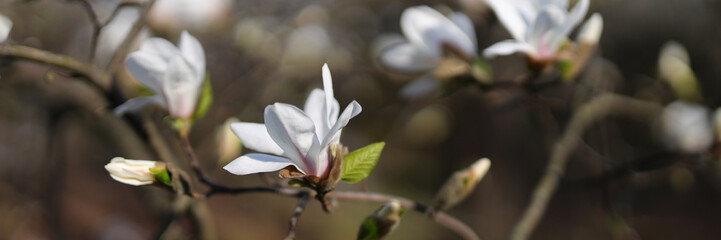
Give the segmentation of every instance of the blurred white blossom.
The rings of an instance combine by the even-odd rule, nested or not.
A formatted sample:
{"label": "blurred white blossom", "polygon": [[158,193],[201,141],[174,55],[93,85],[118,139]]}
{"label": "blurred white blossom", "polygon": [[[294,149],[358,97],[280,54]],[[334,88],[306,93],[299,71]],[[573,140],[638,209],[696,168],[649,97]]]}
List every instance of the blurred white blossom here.
{"label": "blurred white blossom", "polygon": [[569,0],[485,0],[493,9],[499,19],[514,39],[501,41],[485,49],[483,53],[484,57],[494,57],[500,55],[507,55],[519,52],[525,53],[534,60],[543,61],[553,59],[560,46],[570,33],[582,20],[586,14],[589,6],[589,0],[581,0],[577,2],[571,11],[567,11],[569,4]]}
{"label": "blurred white blossom", "polygon": [[662,114],[661,124],[662,128],[662,132],[665,142],[670,149],[679,150],[688,153],[699,153],[708,149],[713,142],[714,135],[712,130],[712,126],[710,122],[709,110],[703,106],[683,101],[676,101],[666,106]]}
{"label": "blurred white blossom", "polygon": [[215,27],[223,22],[225,18],[229,16],[230,11],[232,8],[232,2],[228,0],[158,0],[151,10],[149,20],[152,25],[163,30],[186,29],[190,29],[194,31],[206,31]]}
{"label": "blurred white blossom", "polygon": [[8,38],[11,28],[12,30],[13,23],[9,18],[1,14],[0,15],[0,42],[4,42]]}
{"label": "blurred white blossom", "polygon": [[[379,60],[380,64],[392,71],[401,73],[414,74],[425,74],[406,86],[401,92],[404,97],[412,97],[425,94],[437,88],[439,84],[438,78],[446,78],[458,75],[468,71],[468,62],[476,56],[477,46],[475,32],[472,21],[465,14],[458,12],[445,16],[439,12],[427,6],[416,6],[405,9],[401,16],[401,29],[405,37],[405,41],[401,41],[386,47],[380,53]],[[445,56],[449,52],[460,60],[450,60]]]}
{"label": "blurred white blossom", "polygon": [[126,66],[130,72],[137,80],[156,93],[157,95],[149,97],[139,97],[130,100],[115,109],[116,113],[121,114],[128,111],[135,111],[151,103],[156,103],[166,108],[172,117],[183,119],[189,119],[194,112],[197,100],[205,75],[205,56],[202,46],[196,38],[184,31],[181,35],[178,48],[163,38],[152,38],[145,41],[141,46],[140,50],[130,54],[126,62]]}
{"label": "blurred white blossom", "polygon": [[[119,46],[120,46],[136,21],[140,16],[140,10],[135,8],[129,8],[120,8],[112,20],[104,27],[102,29],[98,37],[97,48],[95,54],[95,61],[99,66],[103,66],[107,65]],[[147,39],[149,34],[147,29],[142,29],[137,39]],[[83,38],[87,38],[87,36],[80,36]]]}
{"label": "blurred white blossom", "polygon": [[111,162],[105,165],[105,168],[113,179],[119,182],[130,185],[137,186],[146,185],[154,183],[156,179],[154,174],[149,170],[152,168],[160,169],[165,167],[165,163],[146,160],[133,160],[120,157],[116,157],[111,160]]}
{"label": "blurred white blossom", "polygon": [[307,99],[303,111],[289,104],[277,103],[266,107],[264,116],[265,124],[240,122],[231,124],[231,128],[241,140],[244,146],[250,149],[268,154],[254,153],[243,155],[224,167],[228,171],[237,175],[276,171],[292,165],[303,174],[317,177],[322,179],[328,176],[333,159],[331,145],[339,144],[342,128],[348,124],[349,120],[361,112],[361,106],[355,101],[351,102],[339,116],[339,105],[334,96],[331,75],[328,66],[324,64],[322,71],[324,89],[314,89]]}
{"label": "blurred white blossom", "polygon": [[445,48],[450,47],[465,55],[464,58],[472,58],[476,51],[476,42],[475,31],[472,22],[465,14],[457,12],[447,17],[435,10],[427,6],[416,6],[406,9],[401,16],[401,29],[407,41],[387,47],[381,54],[379,59],[382,64],[392,70],[405,73],[422,73],[432,70],[444,56]]}

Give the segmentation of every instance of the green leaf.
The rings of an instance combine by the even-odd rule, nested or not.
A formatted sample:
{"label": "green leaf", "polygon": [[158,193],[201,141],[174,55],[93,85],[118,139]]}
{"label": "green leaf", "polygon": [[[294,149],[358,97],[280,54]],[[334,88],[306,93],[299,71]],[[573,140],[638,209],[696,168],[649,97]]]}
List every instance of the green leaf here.
{"label": "green leaf", "polygon": [[149,168],[149,170],[155,177],[158,181],[168,186],[171,186],[172,188],[172,184],[171,179],[169,173],[166,168]]}
{"label": "green leaf", "polygon": [[341,180],[351,183],[357,183],[368,177],[375,166],[385,145],[385,142],[377,142],[356,150],[344,156],[342,165]]}
{"label": "green leaf", "polygon": [[212,88],[210,82],[210,77],[206,73],[206,75],[200,95],[196,106],[196,110],[192,117],[193,121],[194,121],[202,117],[207,113],[211,106],[213,101],[213,93]]}
{"label": "green leaf", "polygon": [[358,233],[357,238],[357,239],[361,240],[374,240],[379,239],[379,235],[378,226],[377,226],[375,221],[371,218],[367,218],[363,223]]}

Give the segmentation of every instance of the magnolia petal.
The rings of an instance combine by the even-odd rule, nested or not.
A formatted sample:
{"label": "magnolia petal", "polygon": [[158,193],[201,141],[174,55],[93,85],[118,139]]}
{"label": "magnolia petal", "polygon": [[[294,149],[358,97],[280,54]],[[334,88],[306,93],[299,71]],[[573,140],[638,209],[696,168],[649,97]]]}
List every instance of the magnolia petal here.
{"label": "magnolia petal", "polygon": [[12,29],[13,23],[10,19],[5,16],[1,14],[0,15],[0,42],[4,42],[7,39],[11,29]]}
{"label": "magnolia petal", "polygon": [[527,33],[527,43],[534,47],[538,58],[549,58],[554,56],[561,42],[566,36],[562,34],[562,30],[567,18],[565,10],[559,8],[555,6],[547,6],[539,13],[534,23]]}
{"label": "magnolia petal", "polygon": [[319,176],[325,173],[329,166],[331,166],[330,159],[329,144],[335,144],[339,143],[342,128],[346,126],[350,119],[358,115],[362,110],[361,106],[356,101],[352,101],[340,115],[338,119],[327,135],[325,135],[322,142],[318,143],[314,143],[309,151],[308,157],[312,160],[311,161],[316,163],[316,169],[315,167],[316,174],[313,175]]}
{"label": "magnolia petal", "polygon": [[535,18],[535,14],[530,11],[524,15],[522,11],[514,6],[514,3],[520,6],[530,6],[530,4],[523,4],[519,2],[513,2],[506,0],[486,0],[486,3],[488,3],[494,11],[497,17],[508,31],[514,39],[521,41],[525,40],[525,34],[529,24],[533,20],[530,18]]}
{"label": "magnolia petal", "polygon": [[[295,165],[290,160],[285,158],[264,154],[246,154],[234,160],[222,168],[235,175],[244,175],[263,172],[270,172],[277,171],[286,167],[290,165]],[[303,169],[298,168],[302,173]]]}
{"label": "magnolia petal", "polygon": [[418,97],[427,95],[435,90],[439,88],[440,84],[439,80],[435,79],[429,74],[420,77],[407,84],[400,90],[400,94],[403,98],[410,99]]}
{"label": "magnolia petal", "polygon": [[388,47],[382,51],[379,57],[379,62],[393,71],[411,74],[416,74],[427,71],[433,68],[439,59],[439,57],[432,56],[419,47],[410,43],[400,43]]}
{"label": "magnolia petal", "polygon": [[204,79],[205,75],[205,66],[206,64],[204,51],[200,42],[186,31],[182,31],[179,43],[179,49],[182,55],[192,68],[196,74],[196,78],[200,79]]}
{"label": "magnolia petal", "polygon": [[311,92],[306,100],[303,110],[306,115],[312,119],[316,127],[316,131],[323,129],[325,116],[324,108],[325,102],[325,94],[323,90],[316,88],[311,91]]}
{"label": "magnolia petal", "polygon": [[251,149],[255,151],[277,155],[283,155],[283,151],[273,140],[268,133],[266,126],[264,124],[256,123],[237,122],[230,124],[230,128],[241,141],[244,147]]}
{"label": "magnolia petal", "polygon": [[[324,110],[325,114],[326,125],[324,125],[324,128],[330,128],[331,125],[335,123],[335,121],[338,117],[339,111],[339,104],[334,97],[334,93],[332,79],[330,71],[326,63],[322,68],[322,74],[324,90],[325,98],[325,106]],[[322,134],[318,136],[323,136]]]}
{"label": "magnolia petal", "polygon": [[307,154],[312,145],[318,144],[318,139],[316,136],[313,120],[299,109],[292,105],[280,103],[276,103],[265,108],[265,122],[268,132],[271,137],[283,150],[285,155],[303,171],[312,170],[307,172],[308,174],[315,175],[315,163],[307,159]]}
{"label": "magnolia petal", "polygon": [[180,51],[171,43],[165,39],[161,38],[151,38],[146,40],[141,44],[140,51],[141,52],[154,56],[156,56],[163,60],[163,62],[167,62],[175,56],[180,54]]}
{"label": "magnolia petal", "polygon": [[321,145],[325,145],[338,143],[340,138],[340,133],[341,129],[347,125],[350,119],[358,115],[362,110],[361,105],[355,101],[352,101],[345,109],[341,114],[336,122],[330,130],[327,135],[325,135]]}
{"label": "magnolia petal", "polygon": [[159,94],[154,96],[142,97],[138,97],[130,99],[124,103],[118,106],[113,110],[114,114],[118,115],[122,115],[128,112],[136,112],[146,107],[150,104],[157,104],[165,108],[165,102],[164,104],[163,99]]}
{"label": "magnolia petal", "polygon": [[[589,6],[589,0],[579,0],[573,8],[568,14],[568,16],[561,30],[561,35],[568,36],[574,27],[575,28],[581,22],[587,13]],[[567,8],[562,8],[565,9]]]}
{"label": "magnolia petal", "polygon": [[[326,112],[325,94],[323,90],[315,88],[311,93],[305,103],[304,107],[304,111],[306,115],[312,119],[316,128],[316,136],[325,136],[332,126],[332,122],[334,123],[337,118],[338,110],[332,110],[335,112],[334,116],[329,116],[330,114]],[[337,109],[339,108],[337,100],[333,99],[331,109]]]}
{"label": "magnolia petal", "polygon": [[506,40],[496,43],[489,47],[484,50],[483,53],[484,57],[488,58],[492,58],[496,56],[503,55],[509,55],[514,53],[519,52],[525,53],[530,55],[534,55],[535,53],[534,49],[529,45],[527,43],[521,42],[514,40]]}
{"label": "magnolia petal", "polygon": [[162,59],[161,58],[149,53],[139,51],[130,54],[126,61],[126,66],[128,70],[133,76],[135,79],[158,94],[162,94],[160,81],[163,77],[164,72],[167,68],[167,62]]}
{"label": "magnolia petal", "polygon": [[427,6],[417,6],[406,9],[402,14],[401,19],[401,27],[404,34],[412,44],[423,46],[423,49],[433,56],[440,57],[443,55],[443,44],[450,44],[467,54],[473,54],[475,51],[475,43],[472,42],[470,37],[458,26],[443,15],[437,11]]}
{"label": "magnolia petal", "polygon": [[139,186],[152,184],[155,181],[143,180],[134,179],[117,177],[114,175],[110,175],[113,180],[126,184],[134,186]]}
{"label": "magnolia petal", "polygon": [[186,119],[193,115],[202,82],[197,80],[193,75],[193,71],[187,61],[186,61],[179,55],[174,56],[168,64],[168,67],[164,75],[163,83],[162,87],[168,110],[171,116]]}
{"label": "magnolia petal", "polygon": [[562,9],[567,9],[569,4],[569,1],[567,0],[537,0],[539,6],[543,6],[552,5],[556,6]]}
{"label": "magnolia petal", "polygon": [[[477,44],[476,35],[474,26],[472,21],[466,14],[459,12],[453,12],[449,17],[449,19],[459,27],[469,38],[474,45],[474,48]],[[471,53],[466,53],[470,55],[475,55],[475,51]]]}

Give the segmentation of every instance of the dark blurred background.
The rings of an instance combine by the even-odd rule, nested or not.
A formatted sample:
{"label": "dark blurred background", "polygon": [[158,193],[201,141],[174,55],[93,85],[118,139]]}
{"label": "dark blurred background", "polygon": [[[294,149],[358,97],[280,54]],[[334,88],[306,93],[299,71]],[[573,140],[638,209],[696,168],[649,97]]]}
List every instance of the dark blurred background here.
{"label": "dark blurred background", "polygon": [[[468,199],[448,212],[470,225],[483,239],[505,239],[520,217],[545,166],[554,140],[576,107],[598,92],[612,91],[665,104],[674,99],[666,86],[658,82],[657,65],[661,45],[672,39],[687,47],[707,107],[714,109],[721,105],[721,28],[721,2],[708,0],[592,0],[589,13],[601,12],[605,22],[599,49],[584,73],[574,83],[550,87],[531,95],[519,89],[483,90],[473,85],[410,101],[399,96],[398,90],[414,77],[385,72],[375,63],[374,44],[381,34],[400,34],[399,17],[404,8],[423,4],[465,12],[473,19],[481,50],[510,36],[481,0],[439,1],[353,0],[323,1],[224,1],[183,1],[159,0],[142,37],[160,36],[175,41],[184,28],[198,38],[204,47],[215,100],[208,114],[197,122],[190,136],[206,173],[217,182],[237,186],[265,184],[261,175],[235,176],[220,168],[242,152],[221,153],[221,136],[228,128],[222,124],[232,116],[242,121],[262,122],[262,108],[277,101],[301,106],[311,89],[322,86],[320,68],[327,61],[333,75],[335,94],[342,107],[356,99],[364,109],[345,129],[342,141],[352,150],[380,140],[388,143],[377,166],[365,184],[339,184],[338,189],[373,191],[407,197],[430,205],[437,190],[452,173],[485,156],[493,160],[491,170]],[[129,186],[113,181],[102,167],[115,157],[158,159],[139,147],[148,141],[141,136],[134,144],[119,144],[118,132],[133,130],[108,128],[119,119],[107,113],[113,104],[84,82],[41,64],[0,58],[0,239],[150,239],[161,225],[150,195],[168,198],[173,195],[160,188]],[[664,151],[651,127],[612,117],[591,128],[571,159],[567,173],[531,239],[718,239],[721,234],[721,180],[716,162],[701,161],[699,156],[679,156]],[[0,1],[0,11],[15,22],[8,42],[47,50],[87,61],[93,31],[89,16],[80,3],[70,0],[30,0],[26,1]],[[287,233],[287,223],[297,200],[279,195],[257,194],[214,196],[208,200],[219,239],[280,239]],[[341,202],[330,215],[323,212],[318,203],[312,200],[298,222],[298,239],[352,239],[364,218],[381,204]],[[103,69],[139,13],[137,8],[126,7],[101,34],[93,64]],[[458,236],[415,212],[406,212],[398,229],[386,239],[454,239]],[[497,79],[509,79],[528,73],[523,56],[515,55],[488,60]],[[121,0],[93,0],[92,7],[103,22]],[[535,107],[539,101],[554,103],[552,110],[553,126],[547,126]],[[129,94],[143,93],[137,83],[123,82]],[[156,113],[162,110],[155,108],[146,111]]]}

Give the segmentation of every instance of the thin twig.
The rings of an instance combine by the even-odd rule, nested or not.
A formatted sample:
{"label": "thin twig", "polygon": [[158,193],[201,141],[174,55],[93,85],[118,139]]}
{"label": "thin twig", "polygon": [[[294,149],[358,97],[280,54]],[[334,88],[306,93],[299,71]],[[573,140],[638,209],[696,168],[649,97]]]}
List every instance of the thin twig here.
{"label": "thin twig", "polygon": [[162,134],[160,130],[154,121],[150,117],[146,116],[142,116],[142,123],[146,133],[148,134],[149,141],[151,145],[154,149],[158,156],[162,161],[174,164],[176,166],[180,166],[180,163],[176,159],[171,148]]}
{"label": "thin twig", "polygon": [[352,200],[361,201],[380,202],[384,203],[392,201],[398,201],[403,207],[414,210],[421,213],[426,214],[437,223],[455,232],[464,239],[471,240],[480,240],[479,236],[475,233],[473,229],[461,221],[443,212],[434,210],[433,208],[405,198],[375,193],[355,192],[336,191],[329,193],[329,197],[333,197],[342,200]]}
{"label": "thin twig", "polygon": [[92,62],[94,59],[98,38],[100,31],[100,25],[98,17],[91,4],[89,0],[78,0],[77,2],[81,4],[93,24],[93,32],[90,45],[90,50],[88,54],[88,62]]}
{"label": "thin twig", "polygon": [[128,1],[119,3],[110,15],[108,19],[102,24],[93,8],[90,0],[77,0],[78,4],[79,2],[85,10],[93,25],[93,32],[90,45],[90,49],[88,58],[89,62],[93,62],[97,48],[97,45],[100,33],[104,27],[108,25],[114,18],[120,10],[122,8],[128,6],[140,6],[144,3],[132,1]]}
{"label": "thin twig", "polygon": [[111,86],[109,75],[105,74],[100,70],[91,65],[72,58],[68,56],[57,54],[34,48],[19,45],[3,44],[0,47],[0,56],[18,58],[22,59],[46,64],[74,72],[88,79],[92,84],[100,89],[104,92],[107,92]]}
{"label": "thin twig", "polygon": [[659,115],[662,110],[662,106],[654,103],[614,94],[608,93],[599,96],[583,106],[573,115],[569,124],[561,138],[555,145],[552,152],[544,175],[536,186],[532,198],[521,219],[516,225],[512,233],[511,240],[523,240],[528,239],[544,212],[552,196],[555,192],[558,186],[559,181],[563,175],[570,156],[573,152],[581,139],[586,129],[596,122],[608,116],[615,115],[629,118],[643,122],[648,122],[652,121]]}
{"label": "thin twig", "polygon": [[132,27],[125,39],[118,48],[112,57],[106,69],[109,74],[114,76],[118,74],[119,70],[122,69],[123,64],[132,45],[135,40],[140,33],[142,29],[145,25],[151,9],[154,4],[155,4],[156,0],[150,0],[146,5],[145,9],[140,15],[138,19]]}
{"label": "thin twig", "polygon": [[[337,199],[383,202],[396,201],[400,202],[402,206],[413,209],[427,215],[441,225],[453,230],[465,239],[472,240],[479,240],[479,238],[472,229],[459,220],[452,217],[442,212],[436,211],[432,208],[408,199],[399,197],[375,193],[355,192],[329,192]],[[191,160],[191,167],[197,176],[200,182],[210,187],[210,190],[203,195],[209,197],[215,194],[221,193],[236,194],[266,192],[296,197],[301,199],[296,210],[297,215],[301,214],[297,211],[302,211],[308,199],[312,195],[316,197],[320,196],[319,200],[322,202],[325,198],[322,192],[319,196],[313,192],[292,188],[283,188],[259,186],[235,188],[223,186],[215,183],[211,181],[203,174],[198,165],[198,159],[191,146],[187,134],[179,134],[183,147]],[[295,222],[297,217],[295,213],[291,221],[291,228],[287,239],[292,239],[294,235]]]}
{"label": "thin twig", "polygon": [[295,231],[298,219],[303,211],[309,199],[309,193],[304,191],[300,193],[299,201],[293,213],[289,222],[289,230],[288,235],[283,239],[287,240],[291,240],[295,238]]}

